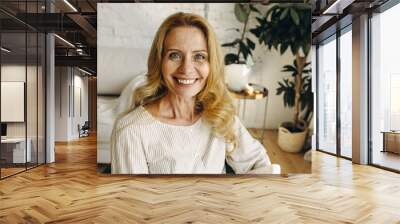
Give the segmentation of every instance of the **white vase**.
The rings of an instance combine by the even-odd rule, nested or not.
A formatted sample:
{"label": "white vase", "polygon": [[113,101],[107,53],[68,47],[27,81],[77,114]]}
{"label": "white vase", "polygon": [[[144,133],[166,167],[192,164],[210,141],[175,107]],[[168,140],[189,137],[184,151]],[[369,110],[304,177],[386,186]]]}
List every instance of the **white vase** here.
{"label": "white vase", "polygon": [[227,85],[230,90],[237,91],[239,92],[247,88],[249,72],[250,72],[250,68],[245,64],[232,64],[225,66],[225,80]]}

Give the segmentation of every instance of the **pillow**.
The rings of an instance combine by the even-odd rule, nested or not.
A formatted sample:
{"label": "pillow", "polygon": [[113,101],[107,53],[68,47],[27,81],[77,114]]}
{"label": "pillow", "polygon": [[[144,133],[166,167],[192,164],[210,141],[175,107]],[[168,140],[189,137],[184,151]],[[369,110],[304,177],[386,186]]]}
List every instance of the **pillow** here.
{"label": "pillow", "polygon": [[118,104],[115,109],[116,114],[118,115],[128,110],[133,109],[133,94],[136,89],[140,86],[144,84],[147,79],[146,74],[148,73],[144,72],[141,72],[133,77],[133,78],[126,87],[122,91],[118,100]]}

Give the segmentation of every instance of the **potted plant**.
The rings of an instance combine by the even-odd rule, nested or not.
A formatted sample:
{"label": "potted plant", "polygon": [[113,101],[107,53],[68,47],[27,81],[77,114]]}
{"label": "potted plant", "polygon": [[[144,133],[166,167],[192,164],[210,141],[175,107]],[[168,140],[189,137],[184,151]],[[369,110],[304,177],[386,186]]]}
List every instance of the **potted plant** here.
{"label": "potted plant", "polygon": [[[257,18],[258,25],[249,31],[259,38],[259,43],[268,47],[268,49],[274,48],[283,54],[289,49],[295,57],[294,66],[289,67],[293,72],[293,82],[288,80],[283,82],[281,87],[282,94],[285,87],[288,94],[291,90],[292,92],[286,96],[294,94],[294,99],[290,99],[292,104],[285,105],[293,105],[294,109],[293,121],[282,123],[279,129],[278,138],[278,144],[283,150],[291,152],[298,152],[303,148],[306,136],[307,137],[308,121],[302,119],[301,112],[302,102],[301,97],[304,92],[305,84],[309,79],[303,77],[304,69],[307,65],[306,60],[311,47],[311,5],[307,4],[301,4],[289,3],[285,4],[275,4],[268,10],[265,15]],[[287,66],[285,69],[290,69]]]}
{"label": "potted plant", "polygon": [[[311,69],[309,68],[311,64],[309,61],[303,68],[302,75],[302,86],[300,96],[300,107],[299,120],[301,123],[296,127],[293,122],[284,122],[279,129],[278,143],[281,148],[285,151],[290,152],[296,152],[300,151],[303,147],[304,142],[307,135],[307,126],[311,123],[313,115],[313,99],[311,74]],[[278,82],[277,95],[282,95],[285,108],[286,107],[294,107],[295,105],[296,87],[295,80],[298,70],[296,60],[294,60],[292,65],[285,65],[282,72],[291,72],[291,79],[284,79],[280,82]]]}
{"label": "potted plant", "polygon": [[246,35],[248,31],[248,25],[251,13],[253,12],[260,13],[259,10],[252,5],[247,3],[236,3],[234,7],[234,11],[236,19],[241,23],[243,23],[243,27],[241,31],[238,29],[234,29],[238,32],[240,32],[240,37],[231,42],[222,44],[222,47],[227,47],[234,48],[235,53],[230,53],[226,54],[224,59],[225,63],[225,75],[227,84],[230,89],[236,91],[240,91],[246,88],[248,83],[248,75],[250,71],[250,68],[253,64],[252,56],[252,52],[255,48],[255,43],[250,39]]}

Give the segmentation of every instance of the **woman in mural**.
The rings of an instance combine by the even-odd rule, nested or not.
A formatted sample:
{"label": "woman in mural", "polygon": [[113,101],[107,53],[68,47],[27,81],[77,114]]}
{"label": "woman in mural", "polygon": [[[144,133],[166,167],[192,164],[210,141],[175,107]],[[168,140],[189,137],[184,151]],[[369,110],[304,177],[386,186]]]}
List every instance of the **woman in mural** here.
{"label": "woman in mural", "polygon": [[168,17],[159,28],[154,39],[148,59],[147,83],[136,90],[134,94],[134,109],[118,120],[115,125],[113,130],[111,152],[111,173],[116,174],[225,174],[228,166],[237,174],[254,173],[271,173],[271,164],[265,149],[258,141],[253,138],[235,115],[235,109],[224,82],[224,64],[219,45],[213,30],[208,22],[203,18],[197,15],[188,13],[177,13]]}

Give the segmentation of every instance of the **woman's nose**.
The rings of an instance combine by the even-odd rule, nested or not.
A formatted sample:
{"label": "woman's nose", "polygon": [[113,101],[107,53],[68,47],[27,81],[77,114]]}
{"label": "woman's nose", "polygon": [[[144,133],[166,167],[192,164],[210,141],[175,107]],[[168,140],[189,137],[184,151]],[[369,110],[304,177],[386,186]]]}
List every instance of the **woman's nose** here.
{"label": "woman's nose", "polygon": [[192,73],[194,70],[194,63],[191,59],[190,57],[185,57],[185,58],[182,63],[180,67],[181,72],[187,75]]}

